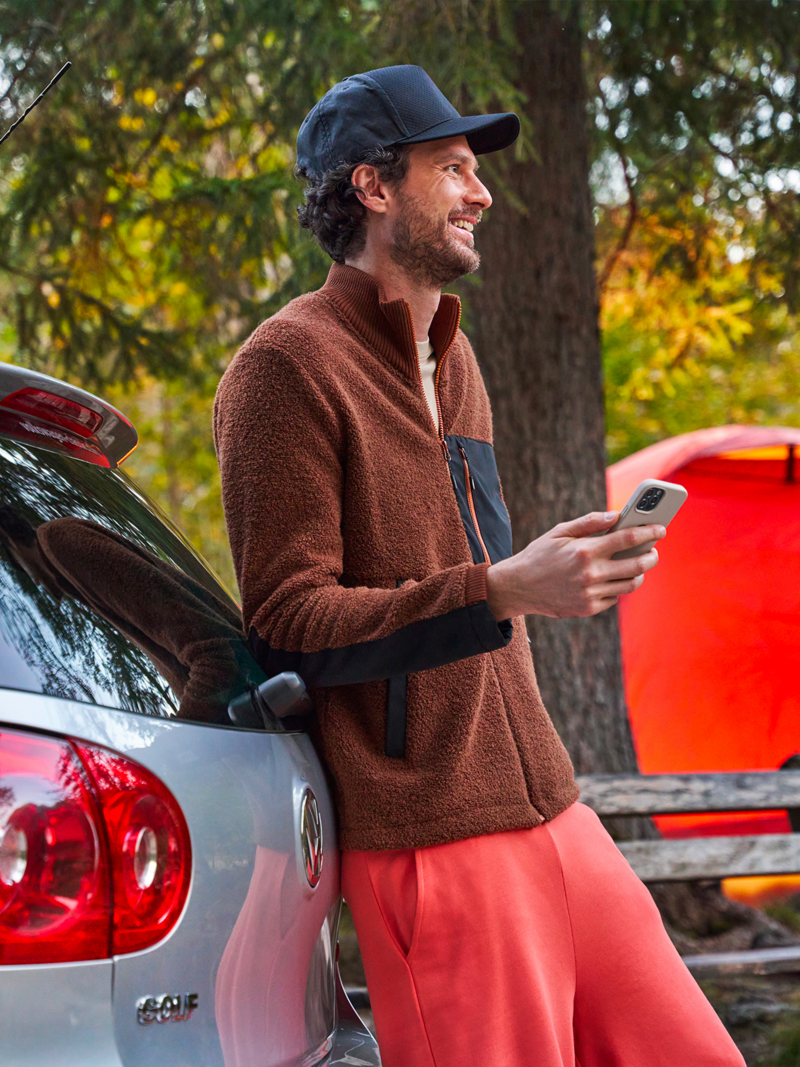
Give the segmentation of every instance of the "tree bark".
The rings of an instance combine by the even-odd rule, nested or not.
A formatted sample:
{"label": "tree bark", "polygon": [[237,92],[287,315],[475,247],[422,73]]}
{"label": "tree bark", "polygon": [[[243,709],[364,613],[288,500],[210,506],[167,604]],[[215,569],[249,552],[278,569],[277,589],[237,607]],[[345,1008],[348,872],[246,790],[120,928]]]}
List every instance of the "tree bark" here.
{"label": "tree bark", "polygon": [[[526,95],[536,158],[511,162],[502,175],[512,197],[498,191],[476,242],[482,254],[479,286],[466,288],[469,327],[493,407],[497,458],[518,550],[557,523],[606,506],[604,433],[605,427],[594,254],[594,229],[590,197],[586,101],[578,2],[568,6],[547,0],[510,0],[520,54],[519,86]],[[638,770],[625,706],[616,612],[609,611],[590,619],[553,620],[535,616],[528,619],[534,659],[544,700],[580,774]]]}

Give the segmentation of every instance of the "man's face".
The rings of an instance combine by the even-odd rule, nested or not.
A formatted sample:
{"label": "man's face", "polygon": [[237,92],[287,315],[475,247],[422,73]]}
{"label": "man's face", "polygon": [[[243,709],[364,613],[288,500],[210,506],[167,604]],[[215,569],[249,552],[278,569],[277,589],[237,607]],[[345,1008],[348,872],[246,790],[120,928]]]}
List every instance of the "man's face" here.
{"label": "man's face", "polygon": [[472,231],[480,222],[483,210],[491,205],[491,196],[477,177],[478,163],[465,138],[461,136],[412,146],[406,179],[394,192],[387,219],[391,228],[390,256],[396,263],[426,286],[439,289],[465,274],[476,271],[480,262]]}

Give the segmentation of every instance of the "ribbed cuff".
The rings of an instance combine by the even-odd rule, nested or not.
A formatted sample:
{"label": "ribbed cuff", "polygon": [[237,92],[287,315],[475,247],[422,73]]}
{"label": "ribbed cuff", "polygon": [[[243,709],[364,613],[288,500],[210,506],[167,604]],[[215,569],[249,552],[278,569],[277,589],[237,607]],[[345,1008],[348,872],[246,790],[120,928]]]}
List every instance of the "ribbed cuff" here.
{"label": "ribbed cuff", "polygon": [[465,591],[465,602],[467,606],[486,600],[488,596],[486,574],[490,565],[489,563],[484,562],[471,567],[466,576]]}

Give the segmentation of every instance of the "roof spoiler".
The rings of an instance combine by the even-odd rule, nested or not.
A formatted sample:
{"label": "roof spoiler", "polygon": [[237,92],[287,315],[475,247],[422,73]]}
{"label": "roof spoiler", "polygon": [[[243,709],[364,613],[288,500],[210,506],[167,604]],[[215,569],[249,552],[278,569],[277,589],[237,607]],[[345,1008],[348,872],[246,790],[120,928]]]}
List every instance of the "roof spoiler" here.
{"label": "roof spoiler", "polygon": [[138,444],[138,434],[128,419],[114,407],[85,390],[37,372],[5,363],[0,363],[0,432],[58,451],[70,453],[76,458],[102,466],[117,468]]}

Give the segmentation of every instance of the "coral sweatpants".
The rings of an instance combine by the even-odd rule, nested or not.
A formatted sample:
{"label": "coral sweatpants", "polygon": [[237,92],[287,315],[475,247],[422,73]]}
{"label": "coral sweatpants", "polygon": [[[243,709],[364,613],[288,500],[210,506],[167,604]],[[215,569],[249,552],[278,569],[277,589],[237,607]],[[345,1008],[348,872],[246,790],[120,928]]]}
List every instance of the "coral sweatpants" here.
{"label": "coral sweatpants", "polygon": [[493,834],[428,848],[372,852],[344,851],[342,869],[343,893],[351,909],[361,948],[384,1067],[744,1067],[744,1060],[668,938],[653,900],[589,808],[577,802],[552,821],[533,829]]}

